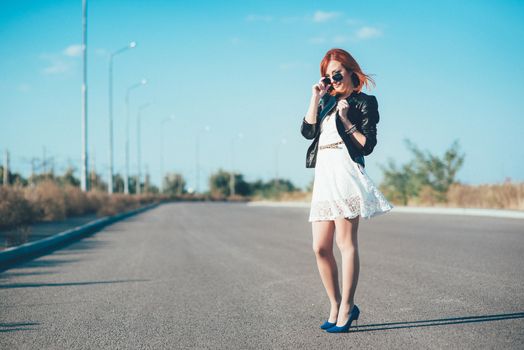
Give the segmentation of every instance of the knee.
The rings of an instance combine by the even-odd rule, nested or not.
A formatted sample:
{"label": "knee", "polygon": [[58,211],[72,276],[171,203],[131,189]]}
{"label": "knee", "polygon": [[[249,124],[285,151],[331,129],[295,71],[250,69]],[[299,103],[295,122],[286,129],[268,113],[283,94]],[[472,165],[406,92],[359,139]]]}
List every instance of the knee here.
{"label": "knee", "polygon": [[349,239],[337,239],[336,242],[337,245],[340,250],[349,253],[353,253],[358,252],[358,246],[353,242]]}
{"label": "knee", "polygon": [[324,258],[333,255],[333,254],[332,250],[327,247],[319,245],[314,244],[313,246],[313,250],[316,256],[320,258]]}

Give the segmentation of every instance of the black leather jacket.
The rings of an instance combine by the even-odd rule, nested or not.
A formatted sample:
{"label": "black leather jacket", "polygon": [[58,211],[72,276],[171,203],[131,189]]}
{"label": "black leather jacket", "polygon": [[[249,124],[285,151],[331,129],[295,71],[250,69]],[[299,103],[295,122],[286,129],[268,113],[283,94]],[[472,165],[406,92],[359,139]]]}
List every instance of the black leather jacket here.
{"label": "black leather jacket", "polygon": [[[376,136],[377,132],[376,125],[379,121],[378,104],[376,97],[372,95],[368,95],[362,92],[353,92],[347,99],[349,106],[348,117],[352,124],[356,125],[358,131],[366,137],[366,141],[363,147],[355,140],[354,142],[344,131],[344,126],[337,113],[336,124],[337,130],[345,144],[350,156],[353,161],[365,166],[364,157],[372,152],[377,142]],[[320,124],[323,118],[330,113],[337,104],[336,97],[325,94],[320,101],[317,113],[316,124],[309,124],[303,117],[301,128],[301,134],[307,139],[315,139],[307,150],[306,159],[306,168],[315,168],[320,132]]]}

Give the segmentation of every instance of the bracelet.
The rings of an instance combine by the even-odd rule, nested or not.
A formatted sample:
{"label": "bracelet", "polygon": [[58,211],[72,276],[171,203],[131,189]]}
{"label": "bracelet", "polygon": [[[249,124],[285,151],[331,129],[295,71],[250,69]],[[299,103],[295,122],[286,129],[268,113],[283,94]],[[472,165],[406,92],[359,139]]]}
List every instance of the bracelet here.
{"label": "bracelet", "polygon": [[352,127],[346,130],[345,129],[345,133],[349,135],[354,133],[355,132],[357,128],[356,129],[356,125],[353,125]]}

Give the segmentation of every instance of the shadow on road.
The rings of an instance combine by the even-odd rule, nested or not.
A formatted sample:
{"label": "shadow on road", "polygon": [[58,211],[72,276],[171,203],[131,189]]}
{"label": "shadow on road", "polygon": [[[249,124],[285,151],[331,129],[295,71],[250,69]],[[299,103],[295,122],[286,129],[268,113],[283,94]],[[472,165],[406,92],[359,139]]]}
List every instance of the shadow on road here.
{"label": "shadow on road", "polygon": [[130,280],[120,280],[98,281],[79,282],[59,283],[20,283],[0,285],[0,289],[23,288],[48,287],[72,286],[90,285],[95,284],[107,284],[118,283],[135,282],[139,282],[150,281],[143,279],[132,279]]}
{"label": "shadow on road", "polygon": [[351,332],[361,332],[385,330],[407,328],[425,327],[455,324],[459,324],[494,321],[510,319],[524,318],[524,312],[518,312],[520,313],[501,314],[478,316],[469,316],[453,318],[435,319],[430,320],[412,321],[377,324],[361,325],[352,327]]}
{"label": "shadow on road", "polygon": [[39,325],[40,324],[36,322],[19,322],[17,323],[0,323],[0,333],[10,332],[24,330],[33,330],[36,328],[28,327],[29,326]]}
{"label": "shadow on road", "polygon": [[[89,240],[85,237],[78,239],[74,239],[38,252],[34,254],[29,254],[14,261],[6,263],[5,266],[0,265],[0,275],[11,269],[16,268],[52,267],[57,265],[79,261],[82,259],[67,259],[59,258],[61,259],[49,258],[47,256],[52,254],[58,257],[98,248],[109,243],[101,240]],[[45,259],[38,259],[42,257],[46,257]]]}

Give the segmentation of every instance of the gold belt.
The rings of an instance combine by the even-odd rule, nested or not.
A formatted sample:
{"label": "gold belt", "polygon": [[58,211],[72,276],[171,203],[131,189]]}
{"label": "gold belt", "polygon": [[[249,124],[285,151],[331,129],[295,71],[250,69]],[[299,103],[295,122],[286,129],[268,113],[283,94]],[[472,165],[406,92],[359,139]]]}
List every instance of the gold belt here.
{"label": "gold belt", "polygon": [[319,150],[327,148],[331,148],[340,149],[342,148],[337,146],[344,143],[343,141],[340,141],[335,143],[319,146]]}

